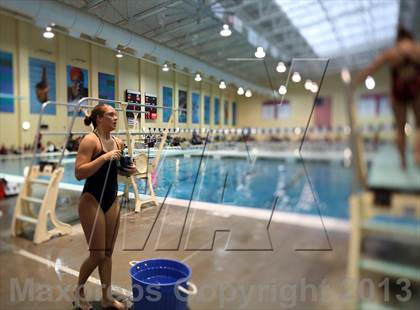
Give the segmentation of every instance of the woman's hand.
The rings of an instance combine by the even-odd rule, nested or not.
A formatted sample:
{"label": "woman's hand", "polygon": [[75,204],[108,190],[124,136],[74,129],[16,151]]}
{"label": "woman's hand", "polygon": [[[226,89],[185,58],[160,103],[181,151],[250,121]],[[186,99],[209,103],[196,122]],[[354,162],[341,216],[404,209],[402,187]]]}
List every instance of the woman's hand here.
{"label": "woman's hand", "polygon": [[101,156],[103,156],[104,157],[105,161],[118,160],[120,159],[121,155],[121,151],[117,149],[116,150],[110,151]]}
{"label": "woman's hand", "polygon": [[137,173],[137,169],[133,164],[132,166],[124,167],[123,169],[121,166],[118,170],[120,175],[122,175],[128,177],[133,175]]}
{"label": "woman's hand", "polygon": [[130,166],[128,170],[130,175],[130,176],[136,173],[137,173],[137,169],[135,165],[131,165],[133,166]]}

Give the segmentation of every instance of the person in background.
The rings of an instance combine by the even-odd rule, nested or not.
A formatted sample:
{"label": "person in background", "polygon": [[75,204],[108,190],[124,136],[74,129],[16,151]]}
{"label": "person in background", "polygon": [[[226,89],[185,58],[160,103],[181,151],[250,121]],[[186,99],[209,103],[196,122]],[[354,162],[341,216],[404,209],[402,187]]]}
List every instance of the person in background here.
{"label": "person in background", "polygon": [[54,152],[58,151],[58,150],[54,143],[50,141],[48,141],[47,144],[46,148],[46,152]]}
{"label": "person in background", "polygon": [[42,136],[41,132],[38,136],[37,143],[37,150],[38,152],[42,152],[44,149],[44,147],[42,143]]}
{"label": "person in background", "polygon": [[9,152],[8,151],[4,144],[0,147],[0,155],[5,155]]}
{"label": "person in background", "polygon": [[416,135],[414,149],[414,158],[417,165],[420,165],[420,44],[416,42],[412,34],[402,27],[399,27],[395,45],[377,56],[375,60],[365,69],[358,75],[352,84],[354,88],[365,80],[368,76],[373,74],[384,65],[389,65],[391,72],[391,98],[393,111],[397,128],[396,139],[396,143],[400,156],[402,169],[406,169],[406,144],[405,127],[407,119],[407,113],[408,107],[412,108],[415,116],[416,128]]}

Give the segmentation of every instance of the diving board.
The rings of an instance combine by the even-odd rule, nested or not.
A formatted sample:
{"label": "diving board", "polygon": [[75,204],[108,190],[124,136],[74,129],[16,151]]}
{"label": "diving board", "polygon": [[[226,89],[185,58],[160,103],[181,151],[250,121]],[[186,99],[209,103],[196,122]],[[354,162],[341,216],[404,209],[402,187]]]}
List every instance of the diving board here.
{"label": "diving board", "polygon": [[368,187],[373,188],[378,188],[402,191],[405,192],[420,192],[420,167],[416,166],[414,162],[411,149],[407,151],[407,167],[405,171],[401,169],[399,154],[396,148],[392,145],[387,145],[379,148],[379,150],[373,155],[370,169],[368,175]]}

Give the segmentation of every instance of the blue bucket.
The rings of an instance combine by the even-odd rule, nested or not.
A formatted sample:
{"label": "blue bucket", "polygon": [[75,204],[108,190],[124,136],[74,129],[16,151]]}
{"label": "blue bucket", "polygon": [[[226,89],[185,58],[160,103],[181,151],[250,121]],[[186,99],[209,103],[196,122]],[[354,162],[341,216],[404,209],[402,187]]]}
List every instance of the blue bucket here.
{"label": "blue bucket", "polygon": [[197,289],[195,285],[188,281],[191,277],[192,273],[190,268],[185,264],[176,260],[164,259],[151,259],[138,262],[131,261],[130,275],[132,280],[133,302],[135,310],[152,310],[157,309],[161,310],[165,309],[186,310],[187,306],[188,296],[193,295],[197,293]]}

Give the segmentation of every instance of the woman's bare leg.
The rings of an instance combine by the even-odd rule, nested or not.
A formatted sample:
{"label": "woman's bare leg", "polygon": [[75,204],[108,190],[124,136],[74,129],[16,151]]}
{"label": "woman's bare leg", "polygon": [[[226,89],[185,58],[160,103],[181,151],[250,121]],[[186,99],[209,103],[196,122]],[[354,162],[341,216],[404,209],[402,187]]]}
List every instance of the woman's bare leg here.
{"label": "woman's bare leg", "polygon": [[414,154],[414,159],[416,164],[420,166],[420,96],[418,96],[416,100],[413,103],[413,109],[415,117],[416,127],[415,137]]}
{"label": "woman's bare leg", "polygon": [[[83,299],[85,297],[84,290],[84,286],[87,280],[94,270],[105,258],[105,217],[96,200],[93,196],[85,192],[80,198],[79,209],[80,220],[89,249],[89,256],[82,264],[80,270],[78,281],[78,285],[75,296]],[[80,302],[84,309],[89,309],[90,305],[86,302]]]}
{"label": "woman's bare leg", "polygon": [[106,231],[105,236],[106,240],[105,243],[106,247],[105,252],[105,257],[103,261],[99,264],[99,272],[102,285],[102,289],[103,297],[102,304],[105,306],[112,307],[118,309],[125,309],[125,305],[113,299],[111,289],[112,258],[112,255],[115,243],[118,233],[120,218],[120,207],[117,198],[111,207],[105,214]]}
{"label": "woman's bare leg", "polygon": [[406,169],[406,158],[405,153],[406,155],[405,146],[406,148],[405,142],[406,144],[405,130],[404,130],[406,122],[407,116],[407,107],[405,103],[394,100],[393,103],[393,108],[396,125],[397,126],[396,131],[396,143],[398,150],[400,154],[401,165],[404,170]]}

